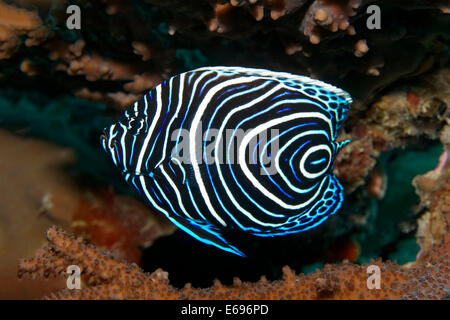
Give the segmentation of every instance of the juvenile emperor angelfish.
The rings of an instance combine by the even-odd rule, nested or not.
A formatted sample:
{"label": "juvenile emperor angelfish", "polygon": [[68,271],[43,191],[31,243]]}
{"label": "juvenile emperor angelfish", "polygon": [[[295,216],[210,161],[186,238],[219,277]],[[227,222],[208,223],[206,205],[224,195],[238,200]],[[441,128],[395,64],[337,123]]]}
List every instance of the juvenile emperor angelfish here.
{"label": "juvenile emperor angelfish", "polygon": [[206,67],[180,74],[156,86],[130,107],[118,122],[106,129],[102,138],[103,147],[123,174],[124,179],[142,195],[152,207],[163,214],[178,227],[202,242],[239,255],[245,255],[225,239],[223,232],[229,228],[240,230],[261,237],[284,235],[308,230],[319,225],[340,208],[343,201],[343,189],[333,172],[333,162],[338,152],[348,141],[336,142],[337,133],[346,117],[352,98],[347,92],[326,83],[303,76],[260,69],[237,67]]}

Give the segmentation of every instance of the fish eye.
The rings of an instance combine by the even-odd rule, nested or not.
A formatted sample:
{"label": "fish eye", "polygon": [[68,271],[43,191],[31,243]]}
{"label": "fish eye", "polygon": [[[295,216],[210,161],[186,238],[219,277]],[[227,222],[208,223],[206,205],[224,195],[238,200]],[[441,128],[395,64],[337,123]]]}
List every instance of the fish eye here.
{"label": "fish eye", "polygon": [[141,133],[146,131],[146,123],[144,119],[130,118],[128,122],[127,129],[131,135],[137,135]]}
{"label": "fish eye", "polygon": [[132,129],[133,125],[133,123],[136,121],[134,120],[136,119],[133,118],[129,119],[127,127],[128,130]]}
{"label": "fish eye", "polygon": [[112,138],[111,140],[110,138],[109,144],[109,148],[112,149],[116,148],[118,145],[119,144],[117,139],[116,138]]}

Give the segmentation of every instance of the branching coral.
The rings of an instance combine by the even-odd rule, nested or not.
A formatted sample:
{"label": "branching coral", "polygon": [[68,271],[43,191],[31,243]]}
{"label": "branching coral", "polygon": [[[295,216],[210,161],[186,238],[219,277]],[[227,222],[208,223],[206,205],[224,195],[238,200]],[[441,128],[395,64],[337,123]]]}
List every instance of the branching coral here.
{"label": "branching coral", "polygon": [[53,226],[47,233],[49,244],[31,259],[19,261],[19,277],[26,275],[45,277],[63,275],[70,264],[81,267],[84,284],[83,288],[79,290],[65,289],[46,297],[50,299],[397,299],[401,298],[430,299],[443,299],[450,285],[450,275],[448,268],[448,257],[450,238],[447,233],[441,245],[434,248],[429,259],[422,264],[406,269],[390,262],[372,261],[371,263],[379,267],[381,274],[381,289],[368,289],[367,281],[368,277],[367,264],[359,266],[346,262],[337,266],[328,265],[312,274],[306,275],[297,275],[288,267],[283,268],[283,280],[270,282],[263,277],[257,283],[245,283],[236,278],[232,286],[224,286],[217,279],[212,287],[204,289],[193,288],[189,283],[183,289],[177,289],[170,285],[167,272],[159,269],[150,274],[144,273],[135,265],[113,259],[109,254],[101,252],[93,246],[83,242],[81,238],[76,238]]}
{"label": "branching coral", "polygon": [[[17,2],[17,6],[46,8],[38,12],[0,3],[3,12],[0,18],[0,60],[14,57],[26,63],[23,70],[31,76],[58,75],[62,71],[66,73],[64,83],[71,92],[78,93],[85,88],[97,94],[81,94],[82,98],[93,99],[117,107],[171,75],[186,69],[212,63],[249,65],[310,75],[339,85],[351,92],[355,99],[355,108],[364,110],[378,91],[401,78],[425,72],[439,62],[445,47],[440,37],[446,25],[446,7],[444,1],[433,1],[425,6],[418,0],[406,4],[402,1],[383,2],[379,1],[369,2],[382,8],[382,30],[371,30],[366,27],[368,0],[336,0],[258,0],[162,1],[148,0],[141,2],[102,1],[94,3],[84,0],[76,2],[83,12],[81,31],[71,31],[66,28],[65,1],[56,2],[51,8],[43,2],[29,1]],[[20,46],[19,35],[27,35],[26,46],[39,45],[40,50],[49,57],[38,61],[30,50]],[[192,62],[185,53],[195,46],[205,59]],[[40,70],[28,72],[30,63],[46,65]],[[92,88],[91,82],[102,82],[101,90]],[[237,55],[222,54],[230,49]],[[84,76],[86,81],[80,81],[78,76]],[[418,28],[417,20],[423,21]]]}
{"label": "branching coral", "polygon": [[[70,45],[56,41],[50,42],[47,46],[51,51],[49,58],[56,63],[55,68],[59,71],[64,71],[70,76],[84,76],[90,82],[102,80],[113,81],[128,81],[123,86],[124,91],[110,92],[93,91],[86,87],[82,87],[73,93],[78,97],[97,102],[103,102],[122,110],[138,99],[140,93],[154,86],[162,81],[161,75],[155,73],[151,74],[145,73],[140,74],[138,68],[128,63],[118,62],[108,59],[103,58],[97,54],[90,55],[83,52],[86,44],[85,40],[79,40]],[[148,57],[149,53],[142,48],[138,52],[143,55],[145,61]],[[31,68],[27,68],[24,72]]]}
{"label": "branching coral", "polygon": [[19,47],[21,43],[20,36],[24,35],[26,36],[25,45],[29,47],[39,45],[46,37],[49,30],[44,26],[37,12],[30,12],[13,6],[9,6],[2,2],[0,2],[0,59],[6,59],[12,57],[15,52]]}
{"label": "branching coral", "polygon": [[356,33],[354,27],[350,25],[349,18],[356,15],[357,10],[362,6],[362,0],[337,1],[331,0],[317,0],[319,1],[314,1],[307,11],[301,25],[301,31],[303,31],[304,35],[309,37],[310,42],[317,45],[320,41],[320,29],[323,28],[327,29],[333,32],[337,32],[338,30],[345,31],[352,36]]}

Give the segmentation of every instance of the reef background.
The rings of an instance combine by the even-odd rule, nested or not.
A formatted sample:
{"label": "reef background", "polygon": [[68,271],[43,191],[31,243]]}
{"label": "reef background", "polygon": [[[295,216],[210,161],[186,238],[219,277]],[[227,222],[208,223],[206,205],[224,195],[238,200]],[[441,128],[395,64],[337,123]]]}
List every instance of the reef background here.
{"label": "reef background", "polygon": [[[81,236],[99,249],[111,251],[115,259],[99,255],[96,261],[80,258],[80,251],[52,252],[63,243],[75,241],[58,229],[49,229],[49,251],[38,251],[35,258],[21,261],[18,273],[44,276],[65,274],[63,266],[75,260],[87,268],[80,297],[163,298],[204,297],[189,286],[177,295],[149,295],[133,296],[111,292],[123,278],[107,274],[99,280],[95,274],[100,262],[124,272],[132,261],[149,273],[162,268],[150,276],[132,268],[141,281],[136,284],[146,288],[157,278],[160,292],[167,289],[167,271],[172,286],[180,288],[189,283],[196,287],[210,287],[215,279],[237,288],[237,297],[296,298],[444,298],[449,291],[448,252],[448,221],[450,205],[448,150],[450,143],[449,7],[446,1],[282,0],[205,0],[63,1],[1,0],[0,5],[0,218],[0,298],[38,298],[64,288],[64,278],[60,276],[50,281],[17,279],[17,265],[20,258],[29,258],[46,243],[45,231],[52,225],[59,225],[66,231]],[[348,91],[355,100],[339,139],[358,139],[341,152],[335,164],[335,172],[347,191],[343,209],[318,228],[293,236],[271,239],[237,236],[234,242],[248,254],[249,259],[242,259],[202,244],[175,229],[141,202],[121,180],[120,176],[99,145],[100,131],[145,91],[174,74],[207,65],[236,65],[269,69],[307,75],[336,85]],[[365,271],[357,265],[375,259],[397,261],[402,267],[376,260],[389,274],[420,278],[422,283],[407,283],[392,295],[369,296],[362,280]],[[312,274],[299,280],[313,284],[259,296],[252,293],[270,291],[275,280],[296,281],[290,270]],[[68,30],[66,9],[71,3],[81,7],[81,30]],[[367,7],[373,3],[381,7],[381,30],[367,29]],[[355,283],[336,287],[336,281],[350,270],[355,270]],[[206,296],[221,298],[222,284],[215,283]],[[338,266],[343,259],[353,262],[350,267]],[[264,279],[253,285],[243,285],[240,281],[255,282]],[[72,297],[68,292],[51,297]],[[98,289],[103,282],[112,285]],[[434,266],[424,270],[425,263]]]}

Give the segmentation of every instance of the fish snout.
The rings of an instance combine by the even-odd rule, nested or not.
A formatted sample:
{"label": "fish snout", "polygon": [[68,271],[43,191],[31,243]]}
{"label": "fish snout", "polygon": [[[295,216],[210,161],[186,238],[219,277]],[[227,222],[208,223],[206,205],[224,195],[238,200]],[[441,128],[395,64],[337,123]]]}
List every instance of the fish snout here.
{"label": "fish snout", "polygon": [[100,142],[104,150],[107,152],[108,150],[107,146],[108,144],[109,135],[106,129],[107,128],[103,129],[103,133],[100,136]]}

